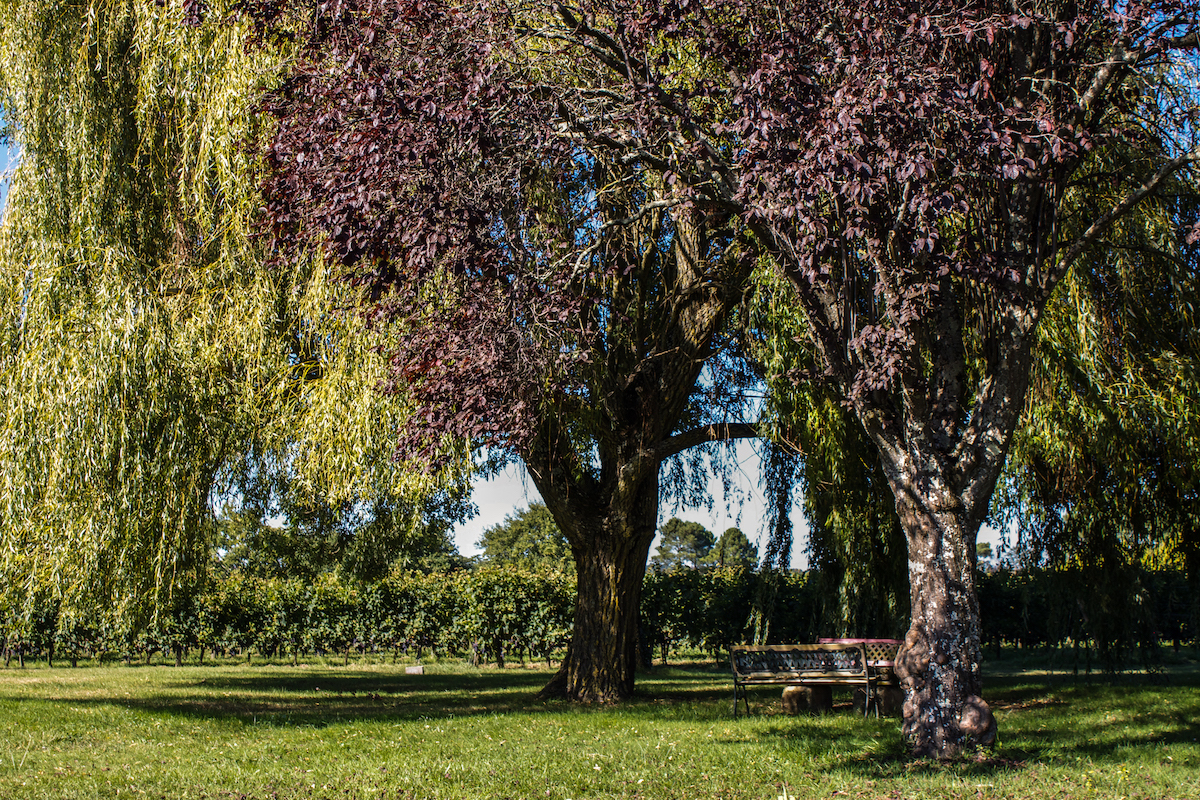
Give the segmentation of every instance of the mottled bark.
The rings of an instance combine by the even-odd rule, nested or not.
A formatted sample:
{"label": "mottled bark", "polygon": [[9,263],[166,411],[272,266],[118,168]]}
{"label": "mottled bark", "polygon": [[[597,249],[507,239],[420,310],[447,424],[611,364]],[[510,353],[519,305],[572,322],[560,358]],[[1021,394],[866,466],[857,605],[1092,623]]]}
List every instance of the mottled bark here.
{"label": "mottled bark", "polygon": [[897,659],[896,672],[905,691],[903,733],[914,755],[950,758],[979,746],[990,746],[996,739],[996,721],[982,696],[980,624],[978,603],[974,584],[975,546],[978,523],[972,524],[958,496],[934,480],[921,487],[915,482],[897,491],[897,508],[908,540],[911,608],[911,624]]}

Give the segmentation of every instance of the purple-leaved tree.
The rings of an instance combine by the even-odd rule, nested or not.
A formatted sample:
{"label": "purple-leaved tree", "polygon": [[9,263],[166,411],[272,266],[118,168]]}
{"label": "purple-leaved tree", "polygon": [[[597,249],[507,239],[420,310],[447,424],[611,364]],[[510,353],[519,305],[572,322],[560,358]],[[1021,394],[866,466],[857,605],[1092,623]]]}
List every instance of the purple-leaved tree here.
{"label": "purple-leaved tree", "polygon": [[[769,262],[790,287],[796,314],[803,315],[820,374],[802,378],[831,381],[878,448],[908,542],[912,621],[897,666],[906,691],[904,731],[913,753],[945,758],[995,740],[995,720],[981,695],[979,621],[974,585],[975,543],[1022,408],[1038,320],[1061,277],[1109,225],[1199,159],[1194,81],[1187,78],[1197,47],[1198,0],[1153,0],[1143,4],[1054,0],[895,0],[798,2],[659,0],[440,3],[415,0],[330,1],[302,24],[303,59],[271,104],[281,123],[272,151],[267,218],[289,253],[317,241],[355,270],[378,314],[414,325],[395,362],[420,402],[421,417],[403,440],[453,433],[504,444],[523,456],[574,550],[582,581],[576,636],[564,675],[571,697],[617,698],[632,688],[632,611],[607,610],[587,586],[604,586],[604,598],[635,597],[652,529],[614,535],[605,531],[653,516],[660,458],[713,428],[679,429],[701,362],[744,286],[751,260]],[[659,339],[606,384],[584,378],[615,351],[594,337],[619,322],[625,349],[650,341],[609,291],[611,282],[640,268],[659,272],[663,326],[691,319],[675,338]],[[1074,200],[1092,180],[1127,186],[1123,200],[1089,218]],[[595,451],[575,446],[573,404],[603,412]],[[592,496],[576,480],[597,460],[613,491]],[[1115,147],[1130,155],[1126,169],[1106,174],[1092,168],[1098,154]],[[280,30],[278,11],[298,4],[263,2],[258,17]],[[607,642],[581,667],[582,635]],[[586,691],[571,671],[612,674]],[[603,508],[593,522],[572,521],[579,508]],[[646,412],[663,397],[668,415]]]}

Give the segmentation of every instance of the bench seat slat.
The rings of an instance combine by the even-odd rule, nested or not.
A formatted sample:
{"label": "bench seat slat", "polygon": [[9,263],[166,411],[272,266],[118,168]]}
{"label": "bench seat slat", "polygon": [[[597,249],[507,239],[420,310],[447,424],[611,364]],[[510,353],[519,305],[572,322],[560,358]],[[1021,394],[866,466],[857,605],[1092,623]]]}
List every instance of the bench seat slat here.
{"label": "bench seat slat", "polygon": [[866,679],[862,672],[833,671],[827,672],[808,671],[807,672],[773,673],[755,673],[743,677],[741,683],[776,683],[786,681],[809,681],[814,682],[823,679],[838,682],[862,682]]}

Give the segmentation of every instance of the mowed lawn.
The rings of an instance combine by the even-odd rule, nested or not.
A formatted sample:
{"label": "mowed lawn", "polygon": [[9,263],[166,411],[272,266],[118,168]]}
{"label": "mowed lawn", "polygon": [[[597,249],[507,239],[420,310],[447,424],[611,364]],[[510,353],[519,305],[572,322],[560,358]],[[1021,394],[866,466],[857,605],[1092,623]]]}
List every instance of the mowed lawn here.
{"label": "mowed lawn", "polygon": [[865,719],[851,712],[847,697],[834,715],[791,717],[780,714],[778,690],[764,689],[753,697],[753,716],[731,717],[731,681],[725,669],[704,665],[658,669],[640,678],[638,699],[619,707],[578,707],[533,697],[550,674],[543,668],[475,669],[451,663],[434,664],[421,676],[390,665],[161,667],[0,668],[0,798],[471,798],[747,798],[775,800],[784,792],[802,798],[1200,798],[1200,670],[1182,658],[1162,676],[1085,681],[1012,669],[990,675],[985,693],[997,712],[1002,738],[989,759],[947,766],[903,759],[898,719]]}

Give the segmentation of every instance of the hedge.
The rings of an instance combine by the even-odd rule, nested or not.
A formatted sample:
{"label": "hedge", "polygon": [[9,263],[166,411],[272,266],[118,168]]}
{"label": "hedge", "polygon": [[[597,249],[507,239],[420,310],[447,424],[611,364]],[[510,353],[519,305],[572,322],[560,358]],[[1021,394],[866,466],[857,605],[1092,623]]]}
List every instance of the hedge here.
{"label": "hedge", "polygon": [[[507,658],[550,660],[565,647],[570,637],[575,590],[573,576],[486,566],[449,573],[403,573],[372,583],[351,583],[329,573],[310,583],[233,574],[213,579],[205,590],[181,597],[175,605],[140,625],[119,624],[101,614],[67,619],[51,601],[0,614],[7,663],[28,658],[149,660],[157,653],[203,660],[212,654],[299,659],[302,655],[340,656],[345,664],[352,655],[456,656],[504,665]],[[1111,587],[1076,569],[981,572],[978,582],[985,645],[1064,648],[1090,670],[1093,651],[1101,668],[1120,669],[1137,655],[1145,662],[1161,638],[1178,644],[1197,638],[1197,596],[1180,572],[1136,570]],[[759,631],[771,642],[813,641],[819,636],[843,634],[887,636],[897,631],[849,631],[822,620],[813,573],[760,574],[740,567],[647,572],[641,602],[642,660],[667,660],[682,648],[704,651],[720,662],[731,644],[751,642]]]}

